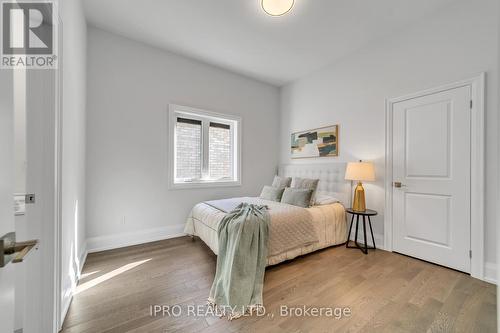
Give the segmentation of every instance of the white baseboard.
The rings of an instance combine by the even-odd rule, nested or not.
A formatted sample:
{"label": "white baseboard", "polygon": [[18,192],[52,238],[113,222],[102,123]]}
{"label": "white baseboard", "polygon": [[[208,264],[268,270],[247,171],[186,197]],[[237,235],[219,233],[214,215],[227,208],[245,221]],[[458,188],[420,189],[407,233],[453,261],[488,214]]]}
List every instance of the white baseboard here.
{"label": "white baseboard", "polygon": [[79,257],[79,269],[77,273],[78,275],[78,280],[80,279],[83,268],[84,265],[88,254],[87,245],[87,240],[84,245],[84,248]]}
{"label": "white baseboard", "polygon": [[[72,290],[68,297],[63,297],[62,303],[61,306],[61,320],[59,329],[61,329],[67,314],[73,298],[73,294],[74,290]],[[78,259],[79,259],[78,271],[76,272],[75,281],[77,281],[78,282],[81,276],[83,268],[84,265],[88,254],[87,247],[87,243],[85,243],[81,252]]]}
{"label": "white baseboard", "polygon": [[484,268],[484,281],[494,284],[497,284],[498,279],[497,276],[497,265],[494,263],[486,262]]}
{"label": "white baseboard", "polygon": [[[374,234],[375,244],[377,249],[381,249],[384,250],[384,236],[379,234]],[[358,243],[364,244],[364,238],[362,229],[361,227],[358,231]],[[372,246],[372,242],[371,235],[368,231],[367,236],[368,246]],[[355,240],[355,230],[352,230],[350,240],[353,241]]]}
{"label": "white baseboard", "polygon": [[69,297],[63,298],[61,306],[61,320],[59,330],[61,330],[65,320],[67,314],[69,310],[70,305],[72,301],[73,296],[72,293]]}
{"label": "white baseboard", "polygon": [[93,237],[87,239],[87,247],[88,253],[96,252],[124,247],[157,241],[181,236],[185,235],[184,230],[184,224],[177,224],[179,225],[167,226],[157,228],[124,233],[104,236]]}

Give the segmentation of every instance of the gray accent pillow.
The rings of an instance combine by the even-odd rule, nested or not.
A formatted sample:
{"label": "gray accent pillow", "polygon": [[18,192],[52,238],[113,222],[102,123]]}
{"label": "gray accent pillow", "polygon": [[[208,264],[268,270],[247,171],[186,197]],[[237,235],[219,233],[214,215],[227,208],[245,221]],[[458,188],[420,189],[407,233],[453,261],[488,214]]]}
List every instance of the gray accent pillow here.
{"label": "gray accent pillow", "polygon": [[285,177],[275,176],[273,181],[272,183],[272,187],[279,188],[291,187],[290,186],[292,180],[293,179],[289,177]]}
{"label": "gray accent pillow", "polygon": [[273,201],[280,202],[281,198],[283,194],[284,188],[277,188],[270,186],[264,186],[260,195],[260,198],[267,200]]}
{"label": "gray accent pillow", "polygon": [[291,184],[291,188],[302,189],[308,189],[312,190],[310,205],[313,205],[314,197],[316,190],[318,185],[319,179],[311,179],[296,177],[295,176],[292,180]]}
{"label": "gray accent pillow", "polygon": [[291,205],[298,206],[306,208],[310,206],[313,191],[310,189],[303,189],[285,188],[281,200],[282,203],[290,204]]}

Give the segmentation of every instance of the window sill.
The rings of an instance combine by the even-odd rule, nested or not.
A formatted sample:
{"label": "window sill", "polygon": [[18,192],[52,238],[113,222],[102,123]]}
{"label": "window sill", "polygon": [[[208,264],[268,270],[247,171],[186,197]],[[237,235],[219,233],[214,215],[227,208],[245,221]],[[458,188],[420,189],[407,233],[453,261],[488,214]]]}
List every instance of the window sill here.
{"label": "window sill", "polygon": [[170,183],[169,186],[169,190],[187,189],[204,188],[230,187],[236,187],[241,186],[241,181],[208,181],[204,182],[196,182],[174,183]]}

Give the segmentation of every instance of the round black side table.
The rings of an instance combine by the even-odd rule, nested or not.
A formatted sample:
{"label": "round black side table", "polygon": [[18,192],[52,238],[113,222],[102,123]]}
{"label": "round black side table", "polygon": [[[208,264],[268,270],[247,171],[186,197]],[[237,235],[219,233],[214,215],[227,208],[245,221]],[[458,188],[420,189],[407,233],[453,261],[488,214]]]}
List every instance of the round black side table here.
{"label": "round black side table", "polygon": [[[361,250],[364,254],[368,254],[368,249],[376,249],[370,217],[370,216],[374,216],[378,214],[376,211],[368,209],[364,211],[357,211],[347,207],[346,212],[352,215],[348,236],[346,244],[346,248],[357,248]],[[357,242],[358,236],[359,218],[361,215],[363,219],[364,247],[363,247]],[[351,232],[355,215],[356,217],[356,225],[355,240],[354,242],[356,246],[349,246]],[[373,247],[368,247],[367,241],[366,226],[366,218],[367,216],[370,229],[373,245]]]}

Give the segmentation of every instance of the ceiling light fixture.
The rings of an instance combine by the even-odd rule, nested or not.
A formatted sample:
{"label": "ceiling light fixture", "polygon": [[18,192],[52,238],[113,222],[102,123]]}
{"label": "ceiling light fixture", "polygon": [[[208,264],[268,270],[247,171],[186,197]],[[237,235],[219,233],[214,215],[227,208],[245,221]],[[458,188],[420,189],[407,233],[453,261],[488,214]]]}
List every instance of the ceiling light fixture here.
{"label": "ceiling light fixture", "polygon": [[268,15],[275,16],[281,16],[285,14],[291,10],[294,4],[294,0],[261,0],[261,4],[262,8]]}

